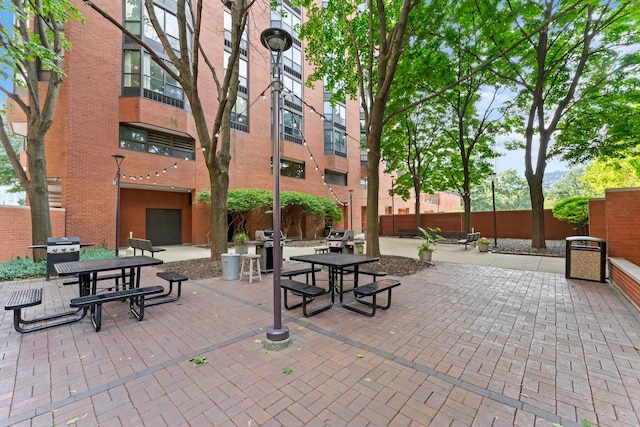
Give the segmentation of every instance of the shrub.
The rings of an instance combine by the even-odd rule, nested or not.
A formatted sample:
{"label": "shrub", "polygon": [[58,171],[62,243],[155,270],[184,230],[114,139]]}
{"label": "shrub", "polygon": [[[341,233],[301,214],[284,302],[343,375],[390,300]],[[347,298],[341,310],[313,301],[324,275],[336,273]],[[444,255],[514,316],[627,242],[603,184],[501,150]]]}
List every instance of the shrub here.
{"label": "shrub", "polygon": [[552,209],[552,213],[555,218],[561,221],[573,225],[574,230],[578,230],[583,234],[585,227],[588,223],[588,205],[589,197],[583,196],[573,196],[560,201]]}
{"label": "shrub", "polygon": [[[35,263],[32,258],[18,258],[9,262],[0,264],[0,281],[8,281],[39,277],[44,277],[46,274],[46,258],[39,263]],[[96,248],[98,249],[81,250],[80,255],[80,260],[88,260],[112,258],[115,256],[113,251],[103,248]]]}

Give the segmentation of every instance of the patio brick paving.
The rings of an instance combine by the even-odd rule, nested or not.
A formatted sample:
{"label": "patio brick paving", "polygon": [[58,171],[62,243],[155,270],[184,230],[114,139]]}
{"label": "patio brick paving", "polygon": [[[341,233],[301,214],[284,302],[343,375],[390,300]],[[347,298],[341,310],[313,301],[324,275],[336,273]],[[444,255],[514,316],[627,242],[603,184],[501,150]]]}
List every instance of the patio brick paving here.
{"label": "patio brick paving", "polygon": [[[248,426],[472,426],[582,426],[581,420],[588,420],[595,426],[640,426],[640,315],[608,284],[566,279],[559,274],[447,263],[440,263],[428,270],[403,278],[401,287],[394,289],[392,307],[369,318],[336,306],[308,319],[299,310],[283,311],[283,322],[291,330],[292,346],[280,351],[266,352],[261,342],[273,321],[271,275],[265,275],[262,282],[194,280],[183,283],[183,294],[179,302],[147,308],[144,322],[134,320],[126,304],[111,303],[104,306],[102,330],[96,334],[89,320],[24,335],[13,330],[11,311],[3,311],[0,326],[0,425],[48,426],[72,423],[77,426],[182,425]],[[78,288],[61,285],[62,280],[37,280],[0,283],[0,296],[6,301],[11,291],[27,287],[44,287],[44,305],[27,311],[27,316],[62,308]],[[161,284],[154,268],[144,268],[143,285]],[[195,367],[194,358],[206,358],[206,363]]]}

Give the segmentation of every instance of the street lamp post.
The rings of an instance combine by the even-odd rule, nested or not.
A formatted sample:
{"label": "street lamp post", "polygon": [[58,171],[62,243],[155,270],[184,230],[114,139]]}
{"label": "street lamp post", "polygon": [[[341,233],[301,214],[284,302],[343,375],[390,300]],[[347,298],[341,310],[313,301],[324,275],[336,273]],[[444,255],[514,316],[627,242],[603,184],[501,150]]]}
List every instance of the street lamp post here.
{"label": "street lamp post", "polygon": [[494,171],[491,175],[491,180],[492,198],[493,214],[494,236],[494,248],[497,248],[497,222],[496,211],[495,190],[495,184],[496,174]]}
{"label": "street lamp post", "polygon": [[115,239],[115,256],[118,257],[119,255],[119,243],[120,221],[120,189],[121,169],[121,165],[125,157],[124,155],[120,154],[112,154],[112,157],[115,159],[117,167],[116,176],[116,216]]}
{"label": "street lamp post", "polygon": [[392,206],[392,235],[395,235],[395,216],[394,197],[394,182],[395,176],[391,176],[391,186]]}
{"label": "street lamp post", "polygon": [[267,28],[261,34],[261,44],[271,51],[272,57],[271,78],[273,159],[273,234],[274,238],[273,257],[273,290],[274,312],[274,326],[266,331],[267,339],[276,342],[287,341],[290,335],[287,327],[282,325],[281,306],[281,270],[282,252],[281,239],[280,176],[280,142],[281,94],[283,87],[281,79],[280,61],[282,53],[291,47],[293,40],[291,35],[286,31],[280,28]]}
{"label": "street lamp post", "polygon": [[349,197],[350,215],[350,227],[353,231],[353,191],[351,188],[349,191],[350,195]]}

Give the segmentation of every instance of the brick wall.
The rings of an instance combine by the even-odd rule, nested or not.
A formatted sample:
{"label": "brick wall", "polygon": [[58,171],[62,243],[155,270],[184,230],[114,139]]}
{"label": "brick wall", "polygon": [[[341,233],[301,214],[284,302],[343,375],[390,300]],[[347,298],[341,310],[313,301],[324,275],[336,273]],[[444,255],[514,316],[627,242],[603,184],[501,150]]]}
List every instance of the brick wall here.
{"label": "brick wall", "polygon": [[[6,262],[19,257],[32,257],[32,251],[27,247],[32,245],[31,234],[31,219],[29,207],[13,206],[0,206],[0,228],[2,230],[2,239],[0,239],[0,262]],[[57,237],[61,237],[65,236],[65,209],[50,209],[52,232],[53,236]],[[89,242],[80,236],[82,242]]]}
{"label": "brick wall", "polygon": [[595,237],[607,240],[606,235],[606,221],[607,221],[605,209],[606,204],[604,199],[591,199],[589,202],[589,234],[591,237]]}
{"label": "brick wall", "polygon": [[640,188],[627,188],[625,189],[612,189],[606,190],[605,197],[606,225],[606,237],[608,249],[608,256],[626,259],[636,265],[640,265],[640,252],[638,249],[638,235],[640,228],[640,210],[636,207],[640,207]]}
{"label": "brick wall", "polygon": [[609,258],[609,278],[631,302],[640,308],[640,267],[623,259],[617,258]]}
{"label": "brick wall", "polygon": [[[529,209],[520,211],[496,211],[496,217],[498,238],[510,238],[531,239],[531,229],[532,213]],[[452,213],[431,213],[421,214],[421,223],[423,227],[439,228],[444,231],[462,231],[464,227],[464,213],[460,212]],[[402,215],[381,215],[381,235],[397,235],[399,229],[415,229],[415,214],[404,214]],[[545,210],[545,234],[547,240],[561,240],[569,236],[576,235],[576,232],[571,225],[560,221],[553,217],[551,210]],[[471,227],[486,237],[494,237],[493,212],[472,212],[471,217]],[[395,233],[391,232],[395,224]]]}

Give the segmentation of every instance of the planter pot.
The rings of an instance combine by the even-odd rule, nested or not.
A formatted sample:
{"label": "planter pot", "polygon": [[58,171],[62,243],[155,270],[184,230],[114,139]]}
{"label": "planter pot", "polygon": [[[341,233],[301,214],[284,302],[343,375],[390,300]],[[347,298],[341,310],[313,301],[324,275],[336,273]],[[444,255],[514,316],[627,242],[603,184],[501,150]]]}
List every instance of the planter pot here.
{"label": "planter pot", "polygon": [[478,246],[479,253],[480,252],[488,252],[489,246],[489,244],[487,243],[480,243],[479,241]]}
{"label": "planter pot", "polygon": [[420,260],[425,262],[433,260],[432,259],[432,252],[430,251],[423,251],[421,255],[420,256]]}
{"label": "planter pot", "polygon": [[248,252],[248,245],[237,245],[239,246],[235,246],[235,253],[238,254],[247,254]]}

